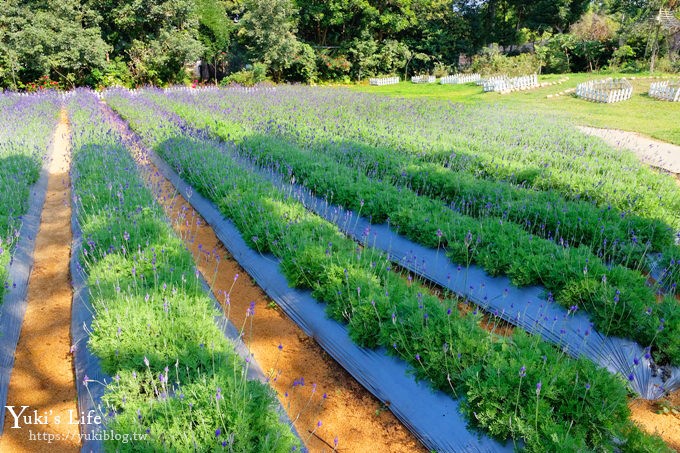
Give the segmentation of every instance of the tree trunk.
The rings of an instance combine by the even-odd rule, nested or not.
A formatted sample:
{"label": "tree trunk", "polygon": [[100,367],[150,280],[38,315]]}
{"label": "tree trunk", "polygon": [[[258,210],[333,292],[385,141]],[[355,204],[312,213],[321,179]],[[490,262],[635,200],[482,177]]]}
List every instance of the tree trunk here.
{"label": "tree trunk", "polygon": [[659,22],[656,27],[654,40],[652,46],[652,54],[650,60],[650,74],[654,72],[655,64],[659,46],[658,45],[658,38],[661,26]]}

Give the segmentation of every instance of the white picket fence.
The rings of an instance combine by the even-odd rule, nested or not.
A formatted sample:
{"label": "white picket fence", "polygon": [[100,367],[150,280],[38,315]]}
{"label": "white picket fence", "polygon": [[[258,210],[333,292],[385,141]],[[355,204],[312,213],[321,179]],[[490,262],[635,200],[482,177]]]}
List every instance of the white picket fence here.
{"label": "white picket fence", "polygon": [[664,81],[651,83],[649,91],[649,96],[657,99],[670,101],[673,102],[680,102],[680,80],[671,81],[668,80]]}
{"label": "white picket fence", "polygon": [[440,78],[440,84],[461,84],[480,81],[481,77],[479,73],[475,73],[473,74],[458,74],[445,76]]}
{"label": "white picket fence", "polygon": [[381,77],[379,78],[369,78],[369,84],[372,85],[379,86],[397,84],[401,81],[399,77]]}
{"label": "white picket fence", "polygon": [[592,80],[578,84],[576,90],[576,96],[595,102],[610,103],[623,101],[631,98],[633,90],[632,86],[628,80],[624,79],[610,79]]}
{"label": "white picket fence", "polygon": [[535,88],[539,86],[538,79],[536,74],[529,75],[510,78],[506,76],[496,76],[485,79],[482,82],[484,92],[493,92],[508,93],[514,91],[520,91]]}
{"label": "white picket fence", "polygon": [[487,84],[493,83],[497,81],[504,80],[508,79],[508,76],[503,74],[503,75],[490,76],[482,78],[480,76],[480,79],[476,81],[476,85],[483,86]]}
{"label": "white picket fence", "polygon": [[413,76],[410,80],[414,83],[433,83],[437,80],[435,76],[427,75],[422,75],[420,76]]}

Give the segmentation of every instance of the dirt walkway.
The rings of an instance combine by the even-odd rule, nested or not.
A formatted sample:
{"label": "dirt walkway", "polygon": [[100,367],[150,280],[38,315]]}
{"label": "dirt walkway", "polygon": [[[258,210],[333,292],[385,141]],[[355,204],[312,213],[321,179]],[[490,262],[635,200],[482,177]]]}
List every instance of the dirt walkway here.
{"label": "dirt walkway", "polygon": [[648,138],[637,133],[613,129],[602,129],[585,126],[578,126],[579,130],[586,134],[596,136],[602,138],[605,142],[614,147],[621,149],[627,149],[632,151],[639,157],[642,162],[655,167],[663,169],[676,174],[680,174],[680,146]]}
{"label": "dirt walkway", "polygon": [[[680,413],[676,413],[672,411],[673,407],[676,411],[680,411],[680,390],[672,393],[668,397],[658,401],[647,401],[638,399],[631,402],[629,406],[631,410],[631,418],[643,428],[647,432],[657,434],[672,448],[680,453]],[[663,412],[664,405],[668,410],[667,414]]]}
{"label": "dirt walkway", "polygon": [[[255,316],[247,318],[249,327],[245,339],[260,367],[271,379],[270,383],[310,452],[334,451],[337,442],[337,451],[365,453],[383,452],[400,453],[427,451],[396,417],[328,355],[272,302],[230,255],[216,236],[213,230],[163,176],[135,149],[136,157],[147,169],[147,175],[159,201],[163,206],[177,233],[183,238],[199,269],[236,327],[241,329],[251,302],[255,302]],[[124,135],[129,136],[130,132],[112,113],[112,119]],[[230,302],[228,306],[223,305],[228,292]]]}
{"label": "dirt walkway", "polygon": [[[70,223],[71,217],[69,177],[68,173],[70,154],[69,131],[66,112],[62,111],[61,119],[55,133],[54,150],[49,168],[48,187],[39,230],[35,243],[34,264],[28,285],[27,308],[15,356],[15,363],[9,386],[7,405],[14,407],[14,415],[22,415],[16,418],[7,408],[3,435],[0,441],[0,452],[66,452],[79,450],[78,425],[69,423],[71,414],[77,421],[76,395],[73,370],[70,355],[70,320],[72,293],[69,271],[69,259],[72,236]],[[23,406],[28,407],[21,413]]]}

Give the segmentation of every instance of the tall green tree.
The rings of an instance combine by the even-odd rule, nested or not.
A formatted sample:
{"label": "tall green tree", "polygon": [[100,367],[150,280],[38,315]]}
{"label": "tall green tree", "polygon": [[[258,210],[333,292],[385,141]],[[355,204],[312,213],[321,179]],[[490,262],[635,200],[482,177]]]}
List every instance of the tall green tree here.
{"label": "tall green tree", "polygon": [[113,56],[121,57],[128,64],[136,82],[158,84],[180,82],[186,78],[185,63],[198,60],[203,52],[203,46],[198,39],[199,18],[197,0],[85,0],[87,6],[91,8],[99,14],[103,37],[113,48]]}
{"label": "tall green tree", "polygon": [[411,48],[416,49],[420,52],[433,56],[441,62],[447,65],[457,65],[459,53],[470,54],[483,45],[484,41],[480,39],[480,25],[479,11],[466,1],[432,0],[421,0],[413,5],[414,12],[419,19],[418,23],[407,40]]}
{"label": "tall green tree", "polygon": [[296,57],[301,53],[301,44],[296,37],[298,18],[298,10],[291,0],[270,0],[266,1],[254,0],[246,0],[243,5],[245,9],[245,13],[239,23],[239,34],[254,61],[258,61],[267,65],[274,79],[278,81],[282,79],[284,72],[292,66]]}
{"label": "tall green tree", "polygon": [[591,0],[538,0],[530,2],[523,0],[513,0],[512,4],[515,11],[515,18],[518,28],[527,28],[536,32],[551,31],[555,31],[561,33],[567,31],[571,25],[578,21],[591,4]]}
{"label": "tall green tree", "polygon": [[65,0],[57,2],[45,1],[18,1],[0,1],[3,13],[0,17],[0,79],[3,86],[17,88],[23,84],[45,76],[60,82],[64,86],[72,87],[83,83],[91,72],[106,65],[106,56],[110,47],[102,40],[96,14],[88,8],[84,7],[76,0]]}
{"label": "tall green tree", "polygon": [[228,53],[231,40],[231,35],[235,28],[235,23],[227,16],[227,6],[223,3],[217,0],[197,0],[199,19],[199,38],[204,48],[204,52],[202,57],[212,69],[212,75],[217,82],[218,72],[223,73],[227,70],[226,66],[229,59]]}

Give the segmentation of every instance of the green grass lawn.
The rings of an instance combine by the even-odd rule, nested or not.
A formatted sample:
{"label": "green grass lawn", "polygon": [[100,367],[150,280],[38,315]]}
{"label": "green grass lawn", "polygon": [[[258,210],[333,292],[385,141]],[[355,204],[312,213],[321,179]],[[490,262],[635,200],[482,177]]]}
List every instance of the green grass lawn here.
{"label": "green grass lawn", "polygon": [[[523,111],[543,111],[547,115],[552,115],[569,121],[574,124],[617,129],[638,132],[665,141],[680,145],[680,103],[661,101],[651,98],[646,94],[653,80],[638,75],[631,81],[634,89],[633,96],[630,100],[613,104],[594,103],[580,99],[571,94],[548,98],[547,96],[559,93],[570,88],[575,88],[578,83],[588,80],[609,77],[624,77],[633,78],[628,74],[568,74],[569,80],[564,83],[532,90],[501,95],[497,93],[484,93],[481,87],[474,84],[453,85],[400,83],[396,85],[380,86],[358,85],[352,86],[355,90],[402,97],[424,97],[466,103],[494,103]],[[540,81],[555,81],[563,75],[540,76]]]}

